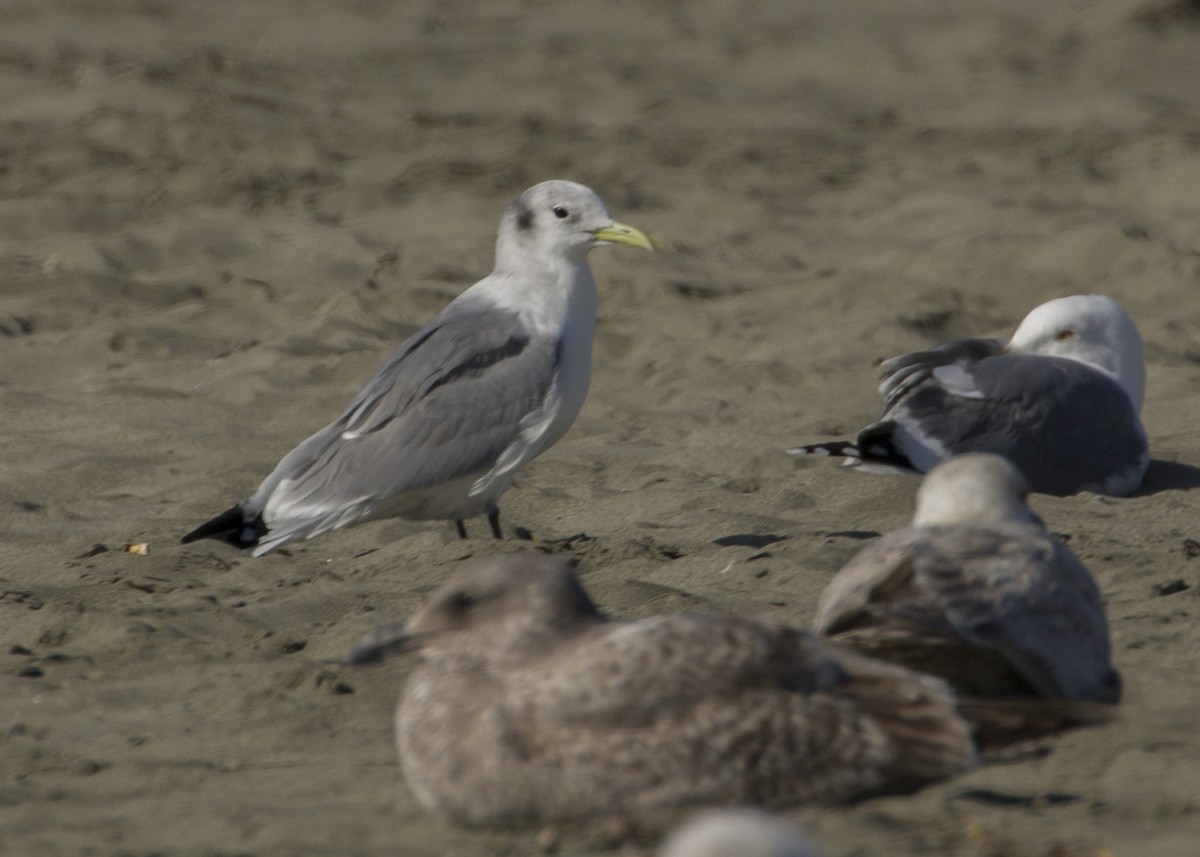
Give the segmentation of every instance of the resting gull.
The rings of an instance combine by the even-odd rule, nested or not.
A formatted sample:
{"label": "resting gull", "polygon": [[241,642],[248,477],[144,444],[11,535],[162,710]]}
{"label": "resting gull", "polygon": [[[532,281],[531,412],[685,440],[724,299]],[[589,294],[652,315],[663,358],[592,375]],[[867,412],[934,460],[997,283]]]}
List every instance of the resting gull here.
{"label": "resting gull", "polygon": [[653,249],[643,232],[611,219],[602,200],[589,188],[568,181],[548,181],[529,188],[507,207],[500,224],[493,272],[457,297],[442,312],[400,346],[339,417],[288,453],[251,496],[183,537],[184,544],[205,537],[221,539],[259,556],[289,541],[380,518],[452,519],[465,539],[463,519],[486,513],[494,536],[501,538],[497,501],[523,465],[555,443],[569,428],[582,406],[589,386],[596,294],[586,255],[594,245],[615,243]]}
{"label": "resting gull", "polygon": [[995,339],[967,338],[948,341],[929,350],[892,358],[882,363],[880,392],[885,402],[882,419],[860,431],[856,441],[809,444],[788,450],[793,455],[815,454],[848,457],[848,464],[879,470],[929,472],[939,461],[964,452],[990,452],[1003,455],[1018,466],[1033,491],[1062,496],[1085,491],[1121,496],[1138,490],[1149,461],[1148,441],[1139,417],[1145,384],[1142,341],[1132,320],[1112,298],[1099,295],[1079,295],[1052,300],[1032,310],[1007,344]]}
{"label": "resting gull", "polygon": [[943,681],[835,648],[798,629],[776,627],[730,615],[685,613],[611,622],[598,611],[564,560],[525,553],[478,561],[459,570],[408,622],[371,633],[349,658],[359,664],[391,652],[420,650],[426,660],[409,678],[396,713],[396,736],[406,781],[424,806],[454,824],[510,827],[551,823],[597,815],[632,819],[655,810],[698,803],[781,805],[810,800],[835,801],[912,787],[966,770],[977,762],[970,731]]}
{"label": "resting gull", "polygon": [[960,693],[978,696],[1033,697],[1111,703],[1119,701],[1121,681],[1111,662],[1110,640],[1101,594],[1092,575],[1073,552],[1051,535],[1024,502],[1025,482],[1009,461],[991,454],[970,454],[952,458],[934,468],[920,485],[912,527],[887,534],[862,550],[834,577],[821,596],[814,627],[819,634],[869,655],[942,676]]}

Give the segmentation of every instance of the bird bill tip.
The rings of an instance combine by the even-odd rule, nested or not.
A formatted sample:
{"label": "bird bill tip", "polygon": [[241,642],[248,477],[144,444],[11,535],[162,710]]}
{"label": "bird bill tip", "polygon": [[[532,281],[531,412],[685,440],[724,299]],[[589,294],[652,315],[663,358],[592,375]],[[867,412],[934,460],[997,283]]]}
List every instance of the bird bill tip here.
{"label": "bird bill tip", "polygon": [[408,632],[405,623],[398,623],[373,630],[364,635],[345,660],[348,665],[361,665],[381,662],[391,655],[409,652],[420,648],[419,636]]}
{"label": "bird bill tip", "polygon": [[645,233],[635,227],[615,221],[610,226],[599,229],[594,234],[597,241],[603,243],[623,244],[652,251],[656,248]]}

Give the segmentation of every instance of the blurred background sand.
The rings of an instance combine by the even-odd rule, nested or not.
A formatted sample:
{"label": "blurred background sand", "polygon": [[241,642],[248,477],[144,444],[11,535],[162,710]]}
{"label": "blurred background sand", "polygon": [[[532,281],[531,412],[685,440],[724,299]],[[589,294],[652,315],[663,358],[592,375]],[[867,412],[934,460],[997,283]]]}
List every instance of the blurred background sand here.
{"label": "blurred background sand", "polygon": [[[1138,498],[1034,498],[1035,508],[1099,576],[1128,693],[1118,723],[1065,736],[1049,750],[905,796],[788,814],[833,855],[1195,855],[1200,837],[1200,628],[1197,624],[1200,428],[1200,13],[1194,3],[1090,2],[627,2],[296,0],[5,0],[0,6],[0,410],[0,852],[16,855],[449,855],[637,853],[656,833],[624,843],[601,826],[552,837],[455,831],[425,815],[402,784],[391,741],[391,709],[410,662],[354,671],[337,664],[365,628],[404,616],[465,557],[524,548],[568,553],[604,609],[620,617],[687,608],[730,609],[806,624],[825,581],[873,533],[907,522],[916,479],[857,476],[826,461],[791,462],[783,448],[850,432],[877,415],[874,361],[958,334],[1007,334],[1029,309],[1052,296],[1101,291],[1119,299],[1147,339],[1149,386],[1144,413],[1156,461]],[[502,206],[528,185],[555,176],[585,182],[664,247],[655,255],[614,248],[592,254],[601,303],[592,394],[573,430],[504,496],[505,522],[532,530],[534,543],[457,539],[450,524],[374,523],[252,561],[215,542],[179,547],[177,536],[248,493],[288,448],[336,415],[401,338],[487,270]],[[149,542],[149,557],[121,552],[125,542]]]}

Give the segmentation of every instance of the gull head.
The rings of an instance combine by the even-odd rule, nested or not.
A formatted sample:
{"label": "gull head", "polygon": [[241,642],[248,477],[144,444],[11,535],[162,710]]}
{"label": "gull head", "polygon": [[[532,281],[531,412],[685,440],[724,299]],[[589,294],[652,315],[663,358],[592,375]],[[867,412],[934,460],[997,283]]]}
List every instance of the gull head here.
{"label": "gull head", "polygon": [[932,526],[958,524],[971,525],[988,525],[1014,523],[1042,525],[1041,520],[1025,504],[1028,491],[1025,479],[1017,468],[1004,457],[988,453],[971,453],[952,457],[933,468],[925,477],[917,493],[913,525],[918,526]]}
{"label": "gull head", "polygon": [[701,813],[673,833],[664,844],[659,857],[820,857],[818,850],[780,819],[760,810],[749,808],[727,808]]}
{"label": "gull head", "polygon": [[605,620],[564,560],[539,554],[523,553],[482,559],[464,566],[430,596],[425,605],[404,623],[375,631],[363,640],[349,659],[356,664],[377,660],[387,653],[420,651],[427,656],[446,654],[467,656],[498,665],[511,662],[520,663],[552,648],[557,642]]}
{"label": "gull head", "polygon": [[1145,371],[1142,339],[1133,321],[1112,298],[1102,295],[1077,295],[1049,301],[1037,307],[1026,316],[1013,335],[1010,344],[1011,350],[1074,359],[1100,369],[1115,378],[1129,395],[1137,410],[1141,409],[1145,385]]}
{"label": "gull head", "polygon": [[634,227],[613,220],[601,198],[587,186],[564,180],[553,180],[540,183],[528,189],[509,204],[502,219],[497,242],[497,265],[511,259],[526,259],[532,255],[547,258],[565,258],[573,262],[581,262],[591,248],[599,244],[622,244],[652,250],[653,246],[645,234]]}

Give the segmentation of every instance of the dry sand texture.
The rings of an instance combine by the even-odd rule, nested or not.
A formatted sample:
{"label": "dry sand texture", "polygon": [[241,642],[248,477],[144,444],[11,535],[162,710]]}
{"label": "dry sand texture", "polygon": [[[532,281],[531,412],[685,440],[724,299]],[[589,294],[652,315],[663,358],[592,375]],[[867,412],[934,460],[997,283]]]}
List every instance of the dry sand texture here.
{"label": "dry sand texture", "polygon": [[[782,448],[855,429],[877,413],[873,361],[957,334],[1007,333],[1030,308],[1051,296],[1100,290],[1119,299],[1148,340],[1147,424],[1155,458],[1142,497],[1034,499],[1035,508],[1099,576],[1128,693],[1119,723],[1063,737],[1048,754],[993,767],[912,795],[789,816],[833,855],[1190,855],[1200,841],[1200,721],[1196,489],[1200,479],[1200,18],[1193,3],[1093,2],[675,2],[7,0],[0,5],[0,510],[0,853],[18,855],[478,855],[535,853],[546,838],[454,831],[427,817],[400,783],[389,714],[408,665],[353,671],[336,665],[364,628],[407,613],[465,557],[514,548],[484,538],[456,541],[451,524],[373,523],[252,562],[213,542],[179,548],[177,536],[245,494],[294,443],[337,413],[401,337],[487,270],[502,205],[534,181],[565,176],[594,186],[617,216],[648,230],[667,248],[655,256],[617,248],[592,254],[602,298],[592,395],[572,432],[524,473],[502,508],[545,548],[577,556],[584,582],[608,611],[629,616],[703,605],[806,622],[829,575],[863,543],[854,532],[891,530],[908,522],[915,479],[855,476],[827,461],[791,462]],[[560,854],[616,852],[614,837],[587,831],[562,837]],[[148,557],[121,552],[123,542],[149,542]]]}

